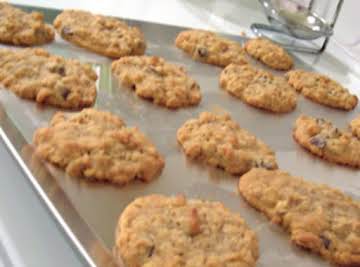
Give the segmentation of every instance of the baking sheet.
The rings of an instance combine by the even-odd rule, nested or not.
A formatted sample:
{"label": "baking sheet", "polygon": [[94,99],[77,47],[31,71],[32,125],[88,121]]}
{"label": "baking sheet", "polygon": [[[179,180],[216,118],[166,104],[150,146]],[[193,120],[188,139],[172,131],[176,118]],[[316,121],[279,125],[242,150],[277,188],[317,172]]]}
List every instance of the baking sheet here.
{"label": "baking sheet", "polygon": [[[162,56],[168,61],[184,66],[192,77],[200,84],[203,98],[199,106],[172,111],[155,105],[134,95],[131,90],[122,87],[111,77],[110,60],[74,46],[57,37],[55,42],[43,47],[53,53],[91,63],[99,75],[98,86],[98,95],[95,108],[110,111],[122,117],[129,126],[136,126],[150,138],[165,158],[166,164],[161,176],[149,184],[135,182],[123,187],[86,181],[76,178],[69,177],[62,171],[48,164],[44,164],[33,155],[32,136],[37,127],[46,126],[49,120],[58,109],[50,107],[39,106],[33,102],[20,99],[7,90],[0,89],[0,124],[4,132],[3,137],[35,189],[69,236],[75,247],[89,265],[108,266],[112,264],[110,255],[114,242],[114,234],[118,218],[122,211],[134,198],[148,194],[157,193],[171,195],[182,193],[191,198],[199,198],[223,202],[229,209],[242,215],[252,229],[257,232],[260,246],[260,256],[257,266],[287,266],[302,267],[329,266],[325,261],[290,244],[288,237],[279,227],[270,224],[265,217],[248,206],[238,194],[237,189],[238,178],[227,174],[220,170],[194,163],[186,159],[176,141],[176,131],[187,119],[197,117],[201,111],[229,112],[234,120],[268,144],[275,151],[280,168],[313,181],[324,183],[339,188],[356,199],[360,199],[359,171],[337,165],[330,164],[309,154],[298,146],[291,137],[292,126],[296,118],[302,113],[315,116],[328,118],[340,127],[345,127],[347,123],[359,113],[359,107],[351,112],[338,111],[315,104],[299,96],[298,106],[294,112],[280,115],[265,112],[249,106],[219,88],[218,79],[221,69],[216,67],[195,62],[173,45],[175,37],[182,28],[143,22],[128,21],[128,23],[140,27],[144,33],[148,44],[146,54]],[[349,68],[344,76],[344,65],[341,69],[332,68],[333,73],[328,73],[350,88],[360,88],[360,80]],[[46,14],[46,18],[50,23],[58,11],[31,7],[26,9],[40,10]],[[325,54],[317,67],[321,69],[330,62]],[[296,58],[296,67],[310,69],[312,68]],[[230,37],[240,42],[245,41],[244,37]]]}

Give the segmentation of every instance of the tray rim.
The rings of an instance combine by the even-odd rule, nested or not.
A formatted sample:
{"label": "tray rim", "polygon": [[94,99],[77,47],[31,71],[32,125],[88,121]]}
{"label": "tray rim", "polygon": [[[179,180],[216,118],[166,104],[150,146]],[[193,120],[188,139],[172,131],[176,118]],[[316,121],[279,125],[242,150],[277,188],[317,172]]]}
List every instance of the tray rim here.
{"label": "tray rim", "polygon": [[[93,232],[76,210],[67,197],[66,194],[53,178],[48,186],[56,186],[60,193],[60,195],[67,203],[66,209],[61,209],[61,204],[58,199],[56,202],[49,194],[49,188],[43,188],[47,186],[42,185],[32,172],[25,162],[26,162],[23,156],[18,153],[16,147],[22,147],[28,145],[25,139],[16,127],[12,124],[11,120],[0,102],[0,115],[0,136],[6,148],[26,179],[31,185],[34,192],[44,204],[48,211],[51,219],[54,219],[58,226],[63,232],[72,246],[76,249],[81,258],[81,260],[86,262],[88,266],[94,267],[101,266],[94,257],[91,257],[89,251],[91,242],[98,242],[98,240]],[[9,130],[15,132],[18,137],[17,141],[8,134]],[[78,228],[80,227],[86,233],[80,234],[73,231],[74,227]],[[101,253],[103,257],[107,257],[109,255],[104,247]],[[69,225],[74,223],[73,228]],[[48,171],[47,175],[51,175]],[[71,215],[73,218],[70,219]]]}

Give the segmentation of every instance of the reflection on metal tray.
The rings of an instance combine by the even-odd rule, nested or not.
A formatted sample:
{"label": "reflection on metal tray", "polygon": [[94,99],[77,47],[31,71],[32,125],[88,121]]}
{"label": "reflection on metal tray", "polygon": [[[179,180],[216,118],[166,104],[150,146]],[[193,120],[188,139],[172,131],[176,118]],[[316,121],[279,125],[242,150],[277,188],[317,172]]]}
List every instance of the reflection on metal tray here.
{"label": "reflection on metal tray", "polygon": [[[121,187],[108,184],[100,184],[66,176],[63,171],[41,162],[33,155],[32,136],[36,128],[47,125],[48,121],[57,109],[49,107],[41,107],[30,101],[22,100],[7,90],[0,90],[0,133],[31,183],[59,222],[79,253],[83,256],[85,262],[91,266],[113,266],[111,252],[114,242],[114,233],[118,217],[127,204],[137,197],[152,193],[171,195],[182,193],[190,197],[221,201],[230,209],[241,214],[258,235],[260,243],[260,258],[257,266],[289,266],[298,267],[328,266],[328,264],[318,257],[290,245],[287,235],[279,228],[270,224],[263,216],[249,207],[237,193],[238,178],[226,174],[222,171],[187,161],[176,142],[176,131],[187,119],[197,116],[202,110],[227,110],[241,126],[249,130],[271,146],[276,152],[280,168],[290,171],[294,174],[337,187],[357,198],[360,196],[359,174],[355,170],[327,163],[310,155],[293,142],[291,135],[292,124],[300,113],[329,118],[339,126],[343,126],[357,113],[338,111],[321,106],[299,97],[298,106],[294,112],[282,115],[271,114],[251,107],[231,96],[217,86],[220,68],[195,62],[173,45],[174,39],[181,28],[142,22],[129,21],[129,23],[140,27],[145,34],[148,44],[147,54],[162,56],[169,61],[185,66],[191,76],[199,82],[203,95],[203,99],[199,106],[171,111],[136,97],[130,90],[121,87],[113,80],[110,71],[110,60],[73,46],[58,38],[54,43],[45,46],[50,52],[92,63],[99,75],[98,96],[95,107],[103,110],[107,110],[119,115],[131,126],[137,126],[150,137],[167,161],[161,177],[148,184],[137,182]],[[47,21],[51,22],[58,11],[35,8],[29,8],[45,12]],[[311,68],[296,59],[296,67]],[[245,41],[243,37],[230,37],[240,42]]]}

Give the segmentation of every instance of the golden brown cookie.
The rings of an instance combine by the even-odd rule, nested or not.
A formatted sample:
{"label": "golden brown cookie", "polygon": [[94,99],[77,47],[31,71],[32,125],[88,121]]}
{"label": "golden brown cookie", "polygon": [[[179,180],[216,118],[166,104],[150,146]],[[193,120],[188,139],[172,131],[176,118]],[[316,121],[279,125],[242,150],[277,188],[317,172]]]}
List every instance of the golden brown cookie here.
{"label": "golden brown cookie", "polygon": [[0,2],[0,43],[25,46],[30,46],[39,45],[51,42],[54,40],[54,32],[51,26],[44,23],[43,14],[38,12],[27,13],[4,2]]}
{"label": "golden brown cookie", "polygon": [[116,259],[122,259],[127,267],[208,267],[223,266],[254,267],[258,257],[258,242],[255,234],[246,224],[239,214],[232,213],[219,202],[212,202],[186,198],[182,196],[170,197],[159,195],[151,195],[136,199],[126,207],[120,218],[116,232],[114,252]]}
{"label": "golden brown cookie", "polygon": [[224,67],[231,63],[242,64],[247,64],[247,61],[244,50],[240,43],[221,37],[214,33],[206,31],[200,30],[187,30],[179,33],[177,37],[175,42],[176,46],[191,56],[195,60],[205,63],[216,65],[222,67]]}
{"label": "golden brown cookie", "polygon": [[281,47],[268,39],[260,38],[251,39],[246,42],[244,46],[247,53],[254,58],[260,61],[266,65],[274,69],[279,70],[287,70],[291,69],[294,63],[292,57],[288,54],[286,50]]}
{"label": "golden brown cookie", "polygon": [[49,127],[41,128],[35,132],[33,140],[36,147],[36,153],[43,159],[65,170],[70,176],[107,181],[119,184],[124,184],[136,179],[148,182],[152,180],[159,175],[164,166],[164,160],[150,141],[136,128],[126,127],[124,122],[118,117],[108,112],[98,111],[94,109],[84,109],[79,113],[72,115],[66,115],[60,112],[56,113],[52,119]]}
{"label": "golden brown cookie", "polygon": [[197,105],[201,100],[200,88],[196,81],[189,77],[185,70],[183,68],[167,62],[163,58],[152,56],[132,56],[130,57],[124,57],[112,63],[112,72],[122,85],[134,90],[136,94],[141,97],[152,101],[156,104],[170,108],[179,108],[188,106]]}
{"label": "golden brown cookie", "polygon": [[89,12],[77,10],[66,10],[59,14],[54,21],[54,26],[58,33],[66,40],[74,44],[99,54],[107,56],[111,58],[119,58],[123,56],[134,55],[141,55],[145,53],[146,45],[142,32],[138,28],[129,26],[124,22],[116,18],[93,14]]}
{"label": "golden brown cookie", "polygon": [[64,108],[78,108],[90,106],[94,104],[96,97],[96,85],[97,75],[92,69],[90,65],[82,64],[79,61],[49,54],[48,52],[40,48],[34,49],[28,49],[16,50],[0,49],[0,83],[20,97],[33,100],[39,103],[51,105]]}
{"label": "golden brown cookie", "polygon": [[353,136],[350,132],[342,131],[337,128],[330,122],[326,120],[303,115],[296,120],[294,129],[293,130],[293,137],[300,145],[315,155],[332,162],[359,168],[360,166],[360,140]]}
{"label": "golden brown cookie", "polygon": [[294,87],[298,91],[302,93],[305,97],[317,103],[327,106],[340,109],[346,110],[350,110],[354,109],[358,102],[358,98],[354,95],[349,92],[350,91],[339,84],[339,83],[324,75],[312,72],[301,70],[295,70],[287,73],[286,76],[290,85]]}
{"label": "golden brown cookie", "polygon": [[350,127],[353,134],[354,135],[360,139],[360,116],[357,117],[350,122]]}
{"label": "golden brown cookie", "polygon": [[229,64],[222,72],[220,76],[220,86],[227,91],[250,105],[273,112],[282,113],[289,112],[295,109],[297,101],[297,96],[295,91],[287,82],[284,78],[274,75],[269,72],[257,69],[249,65],[245,65]]}
{"label": "golden brown cookie", "polygon": [[232,174],[242,174],[254,167],[261,167],[269,169],[276,169],[277,165],[274,152],[268,146],[253,135],[239,126],[228,114],[224,115],[219,115],[208,112],[204,112],[196,119],[189,119],[177,132],[177,141],[181,144],[184,151],[187,156],[192,159],[204,162],[212,166],[219,167]]}
{"label": "golden brown cookie", "polygon": [[328,186],[306,181],[301,178],[292,176],[283,171],[277,170],[253,169],[240,178],[239,189],[242,196],[248,201],[250,205],[264,213],[272,222],[278,224],[290,233],[292,242],[299,246],[311,251],[319,254],[326,259],[340,266],[360,266],[360,203],[345,195],[341,192]]}

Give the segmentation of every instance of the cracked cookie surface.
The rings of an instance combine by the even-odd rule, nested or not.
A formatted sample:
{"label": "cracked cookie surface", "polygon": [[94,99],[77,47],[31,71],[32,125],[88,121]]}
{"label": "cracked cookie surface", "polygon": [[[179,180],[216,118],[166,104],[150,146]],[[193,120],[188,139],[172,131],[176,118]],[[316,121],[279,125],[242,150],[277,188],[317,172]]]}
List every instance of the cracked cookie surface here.
{"label": "cracked cookie surface", "polygon": [[144,54],[146,47],[145,39],[142,33],[138,28],[129,26],[124,22],[116,18],[93,14],[89,12],[77,10],[65,10],[56,17],[53,24],[58,33],[66,40],[76,45],[102,55],[112,58],[118,58],[130,55],[140,55]]}
{"label": "cracked cookie surface", "polygon": [[260,61],[269,67],[278,70],[287,70],[291,69],[294,63],[292,58],[285,49],[271,41],[267,39],[261,38],[257,38],[255,39],[250,39],[245,43],[244,47],[247,53],[254,58]]}
{"label": "cracked cookie surface", "polygon": [[317,103],[334,108],[346,110],[350,110],[354,109],[358,102],[358,97],[350,93],[348,89],[345,88],[340,84],[326,75],[318,74],[318,73],[301,70],[295,70],[287,73],[286,76],[290,85],[293,87],[307,98]]}
{"label": "cracked cookie surface", "polygon": [[292,176],[286,172],[278,170],[253,169],[241,177],[239,183],[239,189],[241,194],[247,201],[250,205],[264,213],[272,222],[278,224],[290,233],[292,242],[299,246],[319,254],[326,259],[335,263],[341,266],[360,266],[360,203],[352,199],[341,192],[326,185],[322,185],[307,181],[301,178]]}
{"label": "cracked cookie surface", "polygon": [[222,115],[203,111],[197,119],[191,119],[185,122],[183,126],[177,131],[177,140],[181,145],[187,157],[196,160],[204,162],[212,166],[219,167],[232,174],[242,174],[254,167],[261,167],[269,169],[276,169],[277,165],[276,161],[275,154],[268,146],[246,130],[241,128],[228,114]]}
{"label": "cracked cookie surface", "polygon": [[191,56],[195,60],[205,63],[216,65],[222,67],[224,67],[231,63],[243,64],[247,64],[247,61],[244,50],[240,43],[221,37],[214,33],[206,31],[200,30],[188,30],[179,33],[175,41],[176,46]]}
{"label": "cracked cookie surface", "polygon": [[55,114],[50,123],[49,127],[41,128],[36,131],[34,135],[33,141],[36,147],[36,153],[43,159],[65,170],[70,176],[87,178],[102,181],[107,181],[119,184],[125,184],[133,180],[137,179],[148,182],[152,180],[159,175],[164,165],[164,159],[158,152],[153,144],[136,128],[130,127],[126,127],[125,123],[118,117],[108,112],[99,111],[94,109],[84,109],[80,113],[69,115],[59,112]]}
{"label": "cracked cookie surface", "polygon": [[11,5],[6,3],[0,2],[0,41],[1,43],[25,46],[30,46],[39,45],[51,42],[54,40],[54,31],[50,25],[44,23],[43,14],[38,12],[27,13]]}
{"label": "cracked cookie surface", "polygon": [[228,210],[219,202],[212,202],[193,199],[187,199],[183,196],[169,197],[158,195],[151,195],[139,198],[129,204],[120,217],[116,232],[114,252],[116,258],[121,258],[127,267],[154,267],[161,266],[184,267],[195,267],[232,266],[251,267],[255,266],[258,255],[258,243],[256,235],[246,224],[239,214],[233,213]]}
{"label": "cracked cookie surface", "polygon": [[294,139],[303,147],[315,155],[320,157],[328,161],[353,167],[360,168],[360,140],[351,134],[351,132],[339,130],[331,122],[324,119],[302,115],[296,120],[293,132]]}
{"label": "cracked cookie surface", "polygon": [[96,97],[96,85],[97,75],[92,69],[90,65],[80,63],[79,61],[49,54],[46,50],[38,48],[18,50],[0,49],[0,83],[20,97],[23,98],[33,100],[41,104],[47,104],[64,108],[78,108],[90,106],[94,104]]}
{"label": "cracked cookie surface", "polygon": [[188,106],[197,105],[201,100],[200,88],[196,81],[191,78],[182,67],[166,62],[163,58],[152,56],[132,56],[122,58],[112,63],[112,72],[122,85],[134,90],[137,95],[145,99],[152,101],[156,104],[170,108],[179,108]]}
{"label": "cracked cookie surface", "polygon": [[296,108],[297,96],[295,90],[287,82],[284,78],[274,75],[269,72],[255,68],[249,65],[245,65],[229,64],[222,72],[220,76],[220,86],[231,94],[239,98],[250,105],[273,112],[282,113],[289,112]]}

